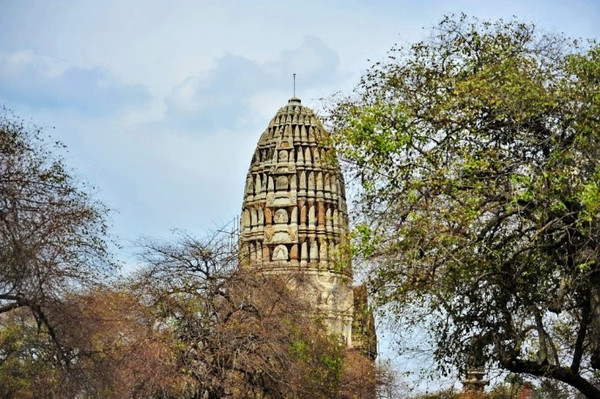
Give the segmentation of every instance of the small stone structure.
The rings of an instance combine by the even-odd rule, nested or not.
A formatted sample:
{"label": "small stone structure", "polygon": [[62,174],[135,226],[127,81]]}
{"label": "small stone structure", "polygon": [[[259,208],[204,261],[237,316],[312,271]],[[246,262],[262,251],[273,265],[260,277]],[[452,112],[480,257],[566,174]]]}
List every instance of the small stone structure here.
{"label": "small stone structure", "polygon": [[[348,219],[344,184],[339,165],[328,135],[319,119],[312,110],[301,105],[301,99],[292,98],[276,114],[258,141],[247,176],[240,225],[240,243],[243,262],[251,267],[259,267],[269,272],[302,275],[302,283],[295,289],[303,289],[303,295],[332,333],[339,334],[348,346],[353,346],[352,330],[359,320],[371,325],[361,327],[359,347],[364,346],[373,358],[376,352],[375,336],[371,313],[366,313],[366,291],[355,298],[352,283],[352,273],[348,244]],[[361,308],[361,314],[354,319],[355,307]],[[357,298],[365,302],[356,306]]]}
{"label": "small stone structure", "polygon": [[483,393],[484,389],[488,382],[484,380],[485,372],[484,368],[469,368],[466,374],[466,378],[462,382],[464,388],[464,392],[473,394],[478,393]]}

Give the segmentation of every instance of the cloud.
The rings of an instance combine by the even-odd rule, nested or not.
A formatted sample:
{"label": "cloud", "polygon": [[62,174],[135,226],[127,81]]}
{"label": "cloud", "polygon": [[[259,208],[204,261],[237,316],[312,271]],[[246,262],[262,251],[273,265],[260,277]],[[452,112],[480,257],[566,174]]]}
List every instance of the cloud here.
{"label": "cloud", "polygon": [[254,100],[263,91],[285,91],[292,95],[292,73],[297,73],[305,91],[335,80],[339,65],[339,58],[336,52],[327,46],[318,37],[306,36],[296,49],[282,51],[276,60],[268,62],[258,62],[242,56],[229,54],[216,59],[214,67],[203,76],[190,77],[175,87],[171,94],[165,100],[167,107],[167,117],[171,123],[180,126],[192,126],[206,130],[229,128],[239,128],[241,123],[247,123],[250,112],[260,111],[253,108],[258,102]]}
{"label": "cloud", "polygon": [[[13,109],[36,115],[36,122],[56,127],[57,138],[66,143],[70,148],[69,162],[86,181],[91,181],[99,187],[99,197],[111,208],[120,210],[114,221],[115,232],[125,241],[133,239],[140,234],[159,235],[171,228],[185,228],[193,231],[212,224],[228,221],[239,213],[246,172],[257,140],[270,119],[292,94],[292,73],[298,73],[299,96],[322,89],[339,79],[339,55],[317,37],[305,36],[283,50],[275,51],[269,55],[233,49],[217,58],[206,55],[205,67],[196,65],[196,74],[189,73],[166,95],[157,92],[151,100],[144,87],[119,83],[127,80],[112,69],[75,67],[76,61],[62,62],[60,56],[44,57],[45,50],[0,51],[0,100],[11,100]],[[164,78],[157,71],[157,78]]]}
{"label": "cloud", "polygon": [[171,95],[166,100],[168,110],[167,115],[171,122],[181,126],[192,125],[206,129],[228,128],[234,127],[245,112],[244,100],[253,93],[265,87],[269,81],[268,73],[258,64],[241,56],[226,55],[216,60],[216,66],[205,77],[191,77],[175,87]]}
{"label": "cloud", "polygon": [[141,105],[146,103],[151,99],[148,92],[142,85],[121,85],[105,70],[100,67],[84,68],[69,66],[52,58],[39,56],[28,50],[19,50],[11,52],[0,52],[0,99],[11,104],[26,104],[32,108],[53,109],[71,109],[85,114],[100,115],[111,113],[124,107]]}
{"label": "cloud", "polygon": [[337,53],[327,46],[319,39],[313,36],[306,36],[300,46],[294,50],[287,50],[282,52],[281,59],[272,65],[276,72],[289,77],[290,72],[297,73],[300,78],[311,86],[315,86],[331,80],[331,75],[335,73],[339,65],[339,57]]}

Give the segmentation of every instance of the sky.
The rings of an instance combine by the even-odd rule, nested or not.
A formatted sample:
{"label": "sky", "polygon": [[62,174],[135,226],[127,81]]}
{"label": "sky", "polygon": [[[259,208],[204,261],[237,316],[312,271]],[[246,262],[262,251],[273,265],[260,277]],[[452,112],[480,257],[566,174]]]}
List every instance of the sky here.
{"label": "sky", "polygon": [[134,243],[140,236],[168,238],[174,228],[200,236],[233,220],[240,212],[246,172],[257,140],[279,108],[293,95],[292,73],[297,73],[296,94],[308,106],[318,111],[335,92],[350,93],[369,66],[382,59],[394,44],[408,45],[426,37],[429,31],[445,14],[462,12],[483,19],[512,18],[535,23],[542,31],[584,38],[600,38],[600,0],[443,1],[439,0],[385,1],[381,0],[229,1],[92,0],[0,0],[0,103],[25,120],[42,127],[68,147],[65,159],[78,178],[96,187],[94,195],[109,207],[113,235],[122,247],[118,256],[126,262],[133,262]]}

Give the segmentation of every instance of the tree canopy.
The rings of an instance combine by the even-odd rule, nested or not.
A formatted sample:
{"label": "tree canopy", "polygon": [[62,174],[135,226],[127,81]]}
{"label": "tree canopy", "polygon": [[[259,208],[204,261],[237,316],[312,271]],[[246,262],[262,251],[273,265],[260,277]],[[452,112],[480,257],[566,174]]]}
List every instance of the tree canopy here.
{"label": "tree canopy", "polygon": [[361,223],[355,231],[361,255],[375,263],[368,282],[378,301],[389,305],[397,315],[417,321],[427,314],[440,368],[498,366],[506,370],[559,380],[575,387],[590,398],[600,398],[600,223],[600,46],[593,41],[581,44],[558,35],[542,35],[533,25],[515,21],[483,22],[463,16],[444,18],[427,39],[406,49],[398,47],[368,71],[351,97],[336,100],[330,119],[341,156],[348,162],[348,170],[360,184],[358,200]]}
{"label": "tree canopy", "polygon": [[185,235],[175,243],[145,242],[142,257],[146,266],[133,278],[131,287],[138,297],[144,298],[145,306],[152,315],[152,324],[169,333],[168,343],[176,372],[165,370],[164,375],[172,374],[172,382],[166,395],[153,391],[151,397],[206,398],[239,397],[253,398],[278,397],[337,397],[342,383],[343,348],[335,337],[329,336],[320,324],[311,318],[306,303],[298,292],[290,289],[289,276],[280,276],[238,267],[239,255],[236,241],[219,232],[202,240],[197,240]]}
{"label": "tree canopy", "polygon": [[291,276],[270,274],[259,269],[241,267],[236,237],[220,232],[200,240],[184,235],[171,242],[143,240],[139,269],[119,281],[105,278],[115,272],[109,251],[105,206],[93,199],[85,186],[77,181],[60,156],[63,145],[49,143],[41,129],[30,128],[6,110],[0,117],[0,397],[17,399],[44,398],[250,398],[309,397],[320,398],[369,397],[375,394],[375,380],[390,377],[390,373],[376,373],[373,361],[359,351],[347,349],[336,336],[332,336],[309,306],[303,293],[290,287],[302,281],[301,273]]}
{"label": "tree canopy", "polygon": [[[69,294],[97,283],[114,270],[108,254],[106,210],[102,204],[93,200],[83,185],[72,176],[57,152],[63,146],[59,143],[50,144],[45,140],[41,129],[28,127],[4,108],[0,114],[0,318],[0,327],[6,319],[8,313],[25,309],[35,320],[38,329],[49,336],[56,350],[52,356],[63,367],[70,367],[73,354],[63,345],[57,333],[60,324],[69,322],[57,316]],[[0,359],[5,353],[0,351]]]}

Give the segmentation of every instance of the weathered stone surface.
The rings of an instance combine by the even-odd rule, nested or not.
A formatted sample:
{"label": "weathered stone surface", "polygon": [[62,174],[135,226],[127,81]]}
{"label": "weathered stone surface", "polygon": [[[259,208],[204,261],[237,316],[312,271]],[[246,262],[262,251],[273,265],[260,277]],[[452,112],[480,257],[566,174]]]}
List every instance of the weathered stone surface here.
{"label": "weathered stone surface", "polygon": [[259,139],[248,173],[242,211],[240,234],[241,253],[246,254],[245,262],[252,267],[259,267],[274,273],[294,273],[299,275],[297,289],[302,289],[305,297],[328,326],[331,332],[340,334],[348,345],[352,345],[352,326],[354,303],[352,284],[352,271],[348,255],[348,223],[344,184],[339,166],[329,141],[329,136],[312,110],[301,105],[300,99],[292,98],[277,113]]}

